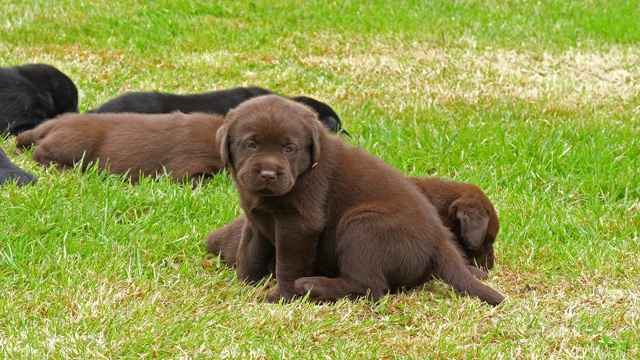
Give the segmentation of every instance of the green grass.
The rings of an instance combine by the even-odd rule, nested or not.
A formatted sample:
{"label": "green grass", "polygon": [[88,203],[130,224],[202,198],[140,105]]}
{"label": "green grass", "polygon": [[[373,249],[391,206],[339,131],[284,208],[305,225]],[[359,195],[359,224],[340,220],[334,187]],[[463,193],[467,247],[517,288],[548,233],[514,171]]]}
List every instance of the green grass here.
{"label": "green grass", "polygon": [[[241,213],[232,181],[222,175],[199,189],[170,183],[166,177],[132,186],[113,175],[45,170],[33,162],[29,152],[9,157],[39,178],[38,185],[22,188],[7,183],[0,190],[0,352],[5,358],[416,358],[640,358],[640,293],[637,288],[640,277],[640,108],[640,7],[633,1],[564,1],[371,1],[153,2],[4,0],[0,21],[0,67],[31,62],[48,62],[70,75],[80,90],[81,110],[91,109],[127,90],[155,90],[188,93],[245,85],[260,85],[287,95],[305,94],[330,103],[358,144],[408,175],[444,177],[478,184],[495,203],[502,225],[496,245],[498,264],[487,282],[506,296],[506,302],[495,309],[456,295],[442,282],[429,283],[425,288],[385,298],[381,303],[345,302],[318,306],[303,301],[283,306],[261,302],[273,280],[253,288],[238,282],[234,273],[205,251],[203,237]],[[0,138],[0,146],[10,154],[15,140]]]}

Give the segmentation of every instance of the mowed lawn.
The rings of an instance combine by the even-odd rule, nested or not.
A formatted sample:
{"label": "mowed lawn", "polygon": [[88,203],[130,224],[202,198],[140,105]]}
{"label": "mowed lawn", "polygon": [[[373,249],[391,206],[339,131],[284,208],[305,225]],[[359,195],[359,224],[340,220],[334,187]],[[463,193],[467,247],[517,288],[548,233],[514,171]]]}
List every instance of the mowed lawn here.
{"label": "mowed lawn", "polygon": [[640,6],[634,1],[247,1],[191,1],[3,0],[0,15],[0,66],[39,62],[52,64],[70,76],[79,88],[81,112],[93,108],[123,92],[143,90],[190,93],[256,84],[288,96],[307,95],[326,102],[336,110],[352,137],[344,140],[368,150],[407,175],[439,177],[478,184],[495,204],[502,225],[496,244],[497,264],[486,282],[506,296],[506,302],[495,308],[456,293],[441,281],[384,298],[381,302],[349,301],[319,305],[301,301],[286,305],[264,304],[263,299],[275,280],[253,287],[244,284],[203,246],[205,236],[241,213],[233,183],[224,174],[196,189],[171,183],[167,177],[131,185],[117,177],[93,171],[60,173],[37,166],[29,152],[13,156],[14,138],[1,138],[0,145],[15,163],[38,177],[37,185],[21,188],[7,183],[0,188],[0,357],[13,359],[190,358],[285,359],[548,359],[636,359],[640,357],[640,221]]}

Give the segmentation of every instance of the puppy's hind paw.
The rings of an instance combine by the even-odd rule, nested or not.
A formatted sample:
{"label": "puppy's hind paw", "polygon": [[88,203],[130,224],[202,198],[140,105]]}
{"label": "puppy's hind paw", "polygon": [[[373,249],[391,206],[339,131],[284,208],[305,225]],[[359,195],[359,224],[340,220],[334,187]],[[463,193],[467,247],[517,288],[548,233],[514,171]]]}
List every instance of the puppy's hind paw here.
{"label": "puppy's hind paw", "polygon": [[321,299],[326,291],[325,287],[320,278],[316,277],[304,277],[297,279],[294,283],[294,288],[296,292],[301,295],[308,295],[310,300],[317,300]]}
{"label": "puppy's hind paw", "polygon": [[309,278],[300,278],[295,281],[294,284],[295,291],[299,294],[305,294],[309,292],[313,289],[314,285],[314,282],[309,280]]}

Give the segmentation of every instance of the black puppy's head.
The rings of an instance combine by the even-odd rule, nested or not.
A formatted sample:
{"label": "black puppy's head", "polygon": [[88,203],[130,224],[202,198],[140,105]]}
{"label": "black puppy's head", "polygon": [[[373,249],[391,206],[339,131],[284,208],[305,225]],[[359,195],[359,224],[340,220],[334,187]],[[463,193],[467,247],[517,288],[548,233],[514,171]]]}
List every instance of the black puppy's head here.
{"label": "black puppy's head", "polygon": [[54,105],[54,112],[47,117],[54,117],[61,114],[69,112],[78,112],[78,92],[76,87],[72,80],[66,75],[55,67],[45,64],[26,64],[28,65],[17,66],[13,68],[23,77],[36,86],[40,90],[49,93]]}
{"label": "black puppy's head", "polygon": [[340,133],[349,136],[349,133],[342,127],[342,123],[339,117],[335,111],[328,104],[306,96],[298,96],[290,98],[295,101],[306,105],[312,108],[318,114],[318,118],[323,124],[326,127],[333,133]]}
{"label": "black puppy's head", "polygon": [[0,134],[4,133],[16,135],[26,130],[31,129],[50,118],[55,114],[53,102],[52,98],[48,91],[39,88],[30,81],[22,76],[16,67],[0,68]]}

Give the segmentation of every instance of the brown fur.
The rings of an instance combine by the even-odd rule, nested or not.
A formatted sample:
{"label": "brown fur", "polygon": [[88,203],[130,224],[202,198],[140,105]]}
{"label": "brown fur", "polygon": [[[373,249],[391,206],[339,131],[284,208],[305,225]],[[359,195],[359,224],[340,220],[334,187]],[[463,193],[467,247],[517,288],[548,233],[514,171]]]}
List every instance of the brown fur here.
{"label": "brown fur", "polygon": [[[436,210],[410,181],[380,160],[331,136],[318,122],[315,114],[307,107],[274,95],[267,95],[247,101],[231,111],[217,135],[221,156],[236,184],[246,217],[236,260],[238,279],[250,282],[259,281],[265,274],[275,253],[277,286],[267,297],[268,301],[288,300],[299,294],[308,293],[311,300],[325,301],[366,296],[378,301],[386,292],[422,285],[435,274],[451,285],[459,292],[478,297],[491,305],[499,304],[503,299],[501,294],[476,280],[466,265],[463,255],[452,240],[453,235],[439,220]],[[316,268],[325,276],[311,276]]]}
{"label": "brown fur", "polygon": [[500,227],[499,219],[492,203],[482,190],[477,186],[473,184],[450,181],[436,178],[409,178],[416,184],[437,210],[440,218],[445,226],[454,234],[456,240],[465,253],[471,265],[477,266],[485,271],[493,268],[495,261],[493,245]]}
{"label": "brown fur", "polygon": [[[492,203],[480,188],[476,185],[434,178],[419,178],[411,177],[410,180],[419,187],[422,192],[436,209],[442,222],[454,235],[454,239],[458,245],[465,253],[469,264],[485,271],[492,269],[495,263],[495,258],[493,246],[499,229],[499,220]],[[206,248],[215,255],[220,254],[226,265],[235,267],[237,250],[246,218],[244,214],[224,226],[211,232],[205,239]],[[486,279],[486,274],[470,269],[477,278]],[[272,266],[269,270],[270,274],[276,269]]]}
{"label": "brown fur", "polygon": [[[225,265],[232,267],[236,265],[236,261],[237,251],[239,246],[246,220],[246,216],[243,213],[234,220],[222,227],[213,231],[206,237],[205,242],[207,249],[212,253],[220,256]],[[469,260],[468,268],[476,278],[486,280],[489,276],[480,268],[478,268],[476,262]],[[275,276],[275,253],[269,262],[266,275]],[[314,269],[313,273],[318,275],[322,274],[318,269]]]}
{"label": "brown fur", "polygon": [[236,258],[237,252],[246,220],[246,216],[242,214],[222,227],[215,230],[209,233],[205,240],[205,245],[210,252],[217,255],[221,255],[222,260],[228,267],[232,267],[236,265]]}
{"label": "brown fur", "polygon": [[141,174],[152,177],[167,171],[175,181],[183,181],[189,178],[195,182],[209,177],[221,171],[222,167],[215,135],[224,120],[223,116],[210,114],[186,114],[178,113],[151,115],[144,114],[120,113],[122,114],[66,114],[44,123],[32,130],[24,132],[17,137],[17,146],[22,148],[35,144],[33,156],[36,161],[44,165],[54,164],[62,171],[81,162],[84,168],[92,163],[98,163],[100,169],[109,171],[116,174],[127,174],[133,182],[137,182]]}

